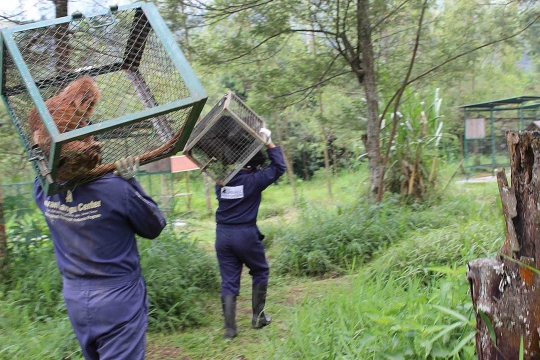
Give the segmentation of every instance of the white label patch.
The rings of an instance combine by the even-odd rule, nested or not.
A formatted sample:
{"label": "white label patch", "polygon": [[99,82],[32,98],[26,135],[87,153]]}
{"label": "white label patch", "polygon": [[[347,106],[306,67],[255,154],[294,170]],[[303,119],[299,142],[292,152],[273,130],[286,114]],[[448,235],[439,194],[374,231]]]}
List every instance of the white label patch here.
{"label": "white label patch", "polygon": [[232,187],[224,186],[221,190],[221,198],[224,199],[239,199],[244,197],[243,186],[244,185],[239,185],[241,186],[236,186]]}

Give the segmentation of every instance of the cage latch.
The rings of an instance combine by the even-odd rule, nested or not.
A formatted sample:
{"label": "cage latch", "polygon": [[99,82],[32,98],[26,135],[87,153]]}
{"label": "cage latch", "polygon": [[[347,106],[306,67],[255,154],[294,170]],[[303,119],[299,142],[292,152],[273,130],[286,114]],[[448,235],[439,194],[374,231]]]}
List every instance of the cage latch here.
{"label": "cage latch", "polygon": [[54,182],[51,175],[51,171],[49,169],[47,165],[45,156],[43,154],[42,150],[36,145],[34,145],[30,152],[31,156],[29,159],[30,162],[36,162],[36,164],[41,176],[43,177],[51,184]]}

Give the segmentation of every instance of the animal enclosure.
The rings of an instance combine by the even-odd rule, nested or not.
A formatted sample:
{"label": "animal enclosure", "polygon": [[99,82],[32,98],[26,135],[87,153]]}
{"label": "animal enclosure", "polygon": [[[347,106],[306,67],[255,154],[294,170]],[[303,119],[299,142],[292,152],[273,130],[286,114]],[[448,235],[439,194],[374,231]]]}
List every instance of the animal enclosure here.
{"label": "animal enclosure", "polygon": [[176,154],[183,149],[207,99],[207,95],[154,5],[150,3],[139,3],[133,5],[111,8],[107,11],[86,16],[79,13],[66,17],[3,29],[0,57],[2,71],[0,80],[2,97],[30,160],[47,194],[50,195],[94,179],[114,170],[114,161],[127,156],[139,156],[142,165]]}
{"label": "animal enclosure", "polygon": [[264,141],[259,134],[259,130],[265,126],[265,122],[233,93],[229,91],[196,125],[183,153],[219,184],[223,186],[256,154],[264,147]]}
{"label": "animal enclosure", "polygon": [[461,106],[464,112],[464,138],[463,142],[464,154],[464,166],[468,174],[477,169],[491,170],[493,176],[496,170],[509,165],[508,150],[506,140],[506,131],[533,130],[540,128],[534,124],[539,119],[540,97],[536,96],[521,96],[517,97]]}

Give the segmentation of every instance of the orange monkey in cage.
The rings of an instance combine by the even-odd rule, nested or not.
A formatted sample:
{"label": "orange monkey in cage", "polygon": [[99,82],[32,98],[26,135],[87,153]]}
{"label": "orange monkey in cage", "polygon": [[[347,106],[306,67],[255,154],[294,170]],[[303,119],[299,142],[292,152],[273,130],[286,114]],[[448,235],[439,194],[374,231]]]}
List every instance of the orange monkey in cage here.
{"label": "orange monkey in cage", "polygon": [[[89,76],[84,76],[71,82],[58,94],[47,100],[45,104],[60,133],[62,133],[84,127],[89,124],[88,120],[92,115],[96,104],[101,94],[95,80]],[[99,164],[101,160],[101,148],[103,144],[89,136],[80,140],[74,140],[63,145],[60,157],[57,180],[66,181],[81,176]],[[28,118],[34,144],[40,147],[47,157],[49,155],[51,139],[35,107],[31,110]]]}

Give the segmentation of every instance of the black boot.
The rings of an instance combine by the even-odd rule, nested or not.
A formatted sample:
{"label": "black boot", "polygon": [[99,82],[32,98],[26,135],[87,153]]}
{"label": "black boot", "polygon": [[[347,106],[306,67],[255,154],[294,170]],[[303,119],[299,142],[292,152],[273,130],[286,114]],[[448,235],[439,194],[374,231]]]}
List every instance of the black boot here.
{"label": "black boot", "polygon": [[238,334],[238,329],[237,329],[235,317],[236,313],[236,296],[232,295],[221,296],[224,317],[225,333],[225,338],[232,339]]}
{"label": "black boot", "polygon": [[266,300],[267,290],[267,284],[253,284],[252,289],[252,308],[253,312],[252,323],[252,327],[257,328],[261,328],[271,323],[271,317],[264,314],[264,309]]}

